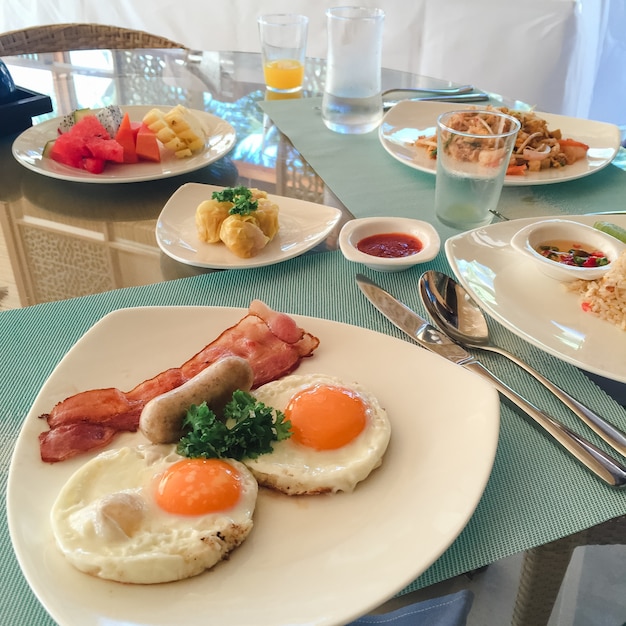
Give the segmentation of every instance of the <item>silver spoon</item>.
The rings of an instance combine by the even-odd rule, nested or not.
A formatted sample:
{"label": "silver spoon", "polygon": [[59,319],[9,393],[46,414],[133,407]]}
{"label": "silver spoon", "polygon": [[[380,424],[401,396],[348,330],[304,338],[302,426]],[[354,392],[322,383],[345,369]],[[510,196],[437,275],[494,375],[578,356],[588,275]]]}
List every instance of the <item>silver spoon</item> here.
{"label": "silver spoon", "polygon": [[491,343],[485,316],[466,290],[451,277],[439,272],[431,270],[422,275],[419,282],[420,294],[425,307],[440,326],[452,339],[463,346],[497,353],[507,358],[525,370],[549,390],[610,446],[626,457],[626,434],[615,427],[550,381],[532,367],[509,352]]}

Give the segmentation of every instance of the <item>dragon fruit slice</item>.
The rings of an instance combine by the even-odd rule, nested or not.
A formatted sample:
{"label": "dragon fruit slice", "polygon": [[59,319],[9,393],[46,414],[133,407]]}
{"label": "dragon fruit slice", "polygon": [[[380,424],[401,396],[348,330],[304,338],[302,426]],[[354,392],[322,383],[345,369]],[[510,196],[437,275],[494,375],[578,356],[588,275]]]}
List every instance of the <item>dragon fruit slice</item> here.
{"label": "dragon fruit slice", "polygon": [[66,115],[61,118],[58,128],[58,133],[61,134],[68,132],[73,126],[75,122],[74,112]]}
{"label": "dragon fruit slice", "polygon": [[121,109],[118,105],[110,105],[96,112],[96,116],[100,122],[106,129],[111,137],[115,137],[123,118],[123,113]]}
{"label": "dragon fruit slice", "polygon": [[111,137],[114,137],[118,130],[123,118],[123,113],[120,107],[116,105],[110,105],[97,111],[87,108],[78,109],[73,111],[69,114],[62,117],[59,123],[58,130],[59,135],[67,132],[79,121],[85,116],[95,114],[100,123],[104,126]]}

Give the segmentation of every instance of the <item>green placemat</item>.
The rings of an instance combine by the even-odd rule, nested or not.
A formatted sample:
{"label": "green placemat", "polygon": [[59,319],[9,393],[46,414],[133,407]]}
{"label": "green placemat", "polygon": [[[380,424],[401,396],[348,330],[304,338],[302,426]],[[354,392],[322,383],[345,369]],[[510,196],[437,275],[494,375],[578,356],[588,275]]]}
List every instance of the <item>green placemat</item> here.
{"label": "green placemat", "polygon": [[[435,225],[443,239],[458,232],[438,222],[434,214],[434,198],[435,176],[415,170],[395,160],[382,146],[375,131],[362,135],[344,135],[333,132],[326,128],[321,119],[321,98],[304,98],[299,100],[277,101],[263,101],[258,103],[335,194],[356,217],[395,215],[426,220]],[[531,217],[544,215],[575,214],[626,209],[626,172],[611,165],[591,176],[563,183],[522,187],[504,187],[498,209],[507,218]]]}
{"label": "green placemat", "polygon": [[[2,478],[1,489],[4,497],[11,452],[22,422],[42,384],[68,349],[96,322],[111,311],[120,308],[151,305],[202,305],[247,307],[251,300],[259,297],[278,310],[355,324],[401,338],[401,334],[364,299],[355,283],[355,273],[364,269],[346,261],[338,251],[301,257],[270,267],[250,270],[221,272],[0,313],[0,419]],[[402,592],[418,589],[626,513],[626,493],[604,485],[507,406],[503,405],[500,441],[493,471],[485,492],[472,519],[451,547],[420,577]],[[621,427],[626,428],[626,413],[578,370],[536,350],[501,327],[494,324],[495,340],[531,363],[536,368]],[[53,624],[28,588],[12,552],[4,507],[0,519],[0,554],[3,583],[0,587],[0,624]],[[484,354],[480,359],[521,393],[592,440],[597,441],[571,414],[522,372],[496,355]],[[434,261],[403,273],[385,274],[363,271],[391,292],[424,315],[416,286],[420,273],[427,268],[450,272],[442,253]]]}

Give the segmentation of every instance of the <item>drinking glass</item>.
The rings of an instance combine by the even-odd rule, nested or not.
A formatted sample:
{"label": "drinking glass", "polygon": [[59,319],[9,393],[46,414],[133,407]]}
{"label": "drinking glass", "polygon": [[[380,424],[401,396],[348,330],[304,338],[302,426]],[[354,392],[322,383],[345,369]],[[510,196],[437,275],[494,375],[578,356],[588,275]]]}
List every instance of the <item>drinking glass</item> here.
{"label": "drinking glass", "polygon": [[328,32],[327,69],[322,105],[322,118],[327,128],[340,133],[368,133],[379,125],[383,114],[381,90],[381,66],[384,13],[381,9],[354,6],[330,8],[326,11]]}
{"label": "drinking glass", "polygon": [[491,211],[496,209],[520,124],[515,117],[493,110],[468,109],[443,113],[437,120],[437,166],[435,196],[435,214],[441,222],[454,228],[467,230],[487,224],[493,217]]}
{"label": "drinking glass", "polygon": [[260,16],[258,20],[264,76],[267,89],[271,91],[286,93],[296,92],[302,89],[308,27],[308,16],[293,14],[269,14]]}

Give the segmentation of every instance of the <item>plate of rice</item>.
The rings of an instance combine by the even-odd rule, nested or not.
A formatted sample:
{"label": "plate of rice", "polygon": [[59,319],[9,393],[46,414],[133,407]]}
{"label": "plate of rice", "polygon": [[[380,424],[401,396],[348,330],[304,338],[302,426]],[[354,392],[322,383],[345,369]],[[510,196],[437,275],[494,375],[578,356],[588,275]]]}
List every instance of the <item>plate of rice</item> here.
{"label": "plate of rice", "polygon": [[568,290],[580,295],[581,306],[584,311],[604,319],[626,332],[626,252],[623,252],[611,265],[609,271],[600,279],[588,281],[580,280],[567,284]]}
{"label": "plate of rice", "polygon": [[[547,217],[512,220],[489,225],[451,237],[446,241],[445,251],[455,276],[487,313],[512,332],[537,347],[581,369],[626,384],[626,252],[613,262],[611,270],[600,280],[562,283],[543,274],[532,261],[511,247],[510,238],[522,227]],[[626,229],[626,214],[554,216],[594,226],[601,219]]]}

